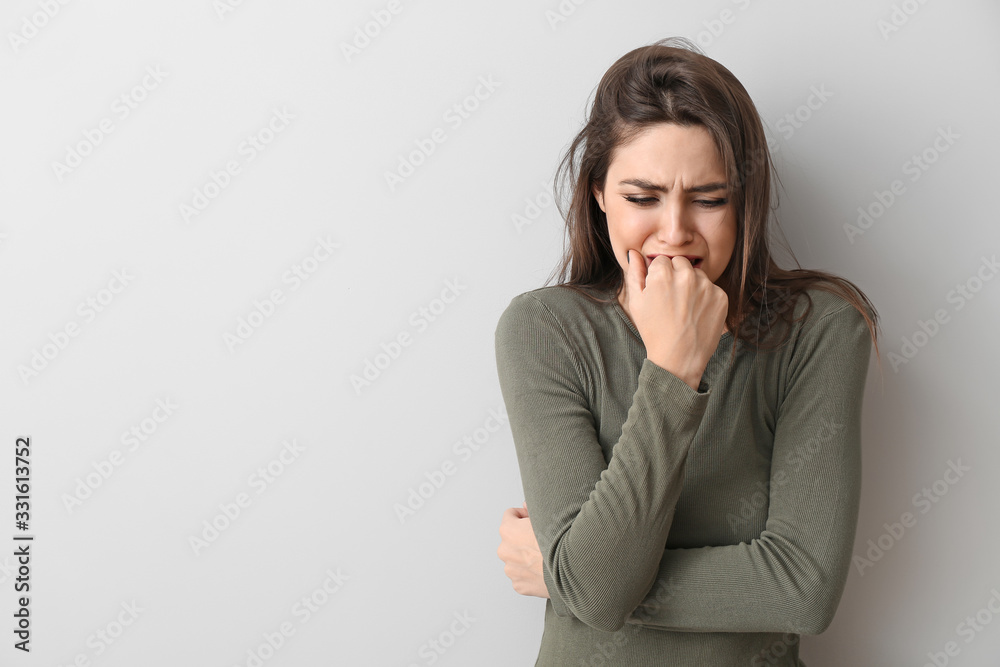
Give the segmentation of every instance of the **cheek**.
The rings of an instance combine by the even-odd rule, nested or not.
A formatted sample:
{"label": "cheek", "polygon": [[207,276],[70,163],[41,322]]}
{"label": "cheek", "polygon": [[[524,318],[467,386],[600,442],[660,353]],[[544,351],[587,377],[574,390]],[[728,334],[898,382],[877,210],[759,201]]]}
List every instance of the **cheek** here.
{"label": "cheek", "polygon": [[737,230],[736,225],[735,216],[733,216],[728,225],[727,230],[727,244],[730,249],[734,249],[737,235]]}
{"label": "cheek", "polygon": [[609,207],[607,214],[607,221],[609,238],[616,245],[622,243],[626,238],[628,234],[629,222],[623,211],[621,211],[614,207]]}
{"label": "cheek", "polygon": [[628,266],[628,260],[627,253],[628,249],[641,249],[643,236],[640,231],[641,227],[632,215],[623,211],[609,210],[608,221],[608,233],[612,248],[621,268],[627,272]]}
{"label": "cheek", "polygon": [[725,255],[730,254],[734,248],[736,236],[736,229],[735,216],[731,213],[721,218],[711,231],[711,243],[718,253]]}
{"label": "cheek", "polygon": [[614,209],[609,209],[608,215],[609,235],[621,241],[633,242],[637,239],[644,239],[656,224],[655,214],[632,208],[622,206]]}

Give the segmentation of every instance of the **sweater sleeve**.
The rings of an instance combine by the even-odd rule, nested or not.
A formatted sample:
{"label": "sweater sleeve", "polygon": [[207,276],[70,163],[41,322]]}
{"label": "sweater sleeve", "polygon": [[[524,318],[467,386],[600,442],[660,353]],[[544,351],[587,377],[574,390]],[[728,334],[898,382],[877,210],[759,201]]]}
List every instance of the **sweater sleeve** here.
{"label": "sweater sleeve", "polygon": [[872,342],[865,320],[851,304],[823,316],[798,341],[787,368],[786,387],[776,416],[765,530],[749,543],[697,548],[666,549],[661,559],[656,584],[626,622],[668,630],[711,632],[782,632],[812,635],[822,633],[830,625],[846,584],[857,524],[861,478],[860,436],[862,403]]}
{"label": "sweater sleeve", "polygon": [[512,433],[528,509],[544,562],[543,573],[555,613],[574,616],[590,626],[607,632],[623,628],[626,618],[648,593],[656,577],[681,487],[688,450],[707,406],[710,392],[696,392],[679,378],[647,359],[643,361],[632,403],[610,460],[606,462],[598,439],[588,397],[589,380],[560,322],[545,304],[527,292],[514,298],[500,317],[494,336],[498,375]]}

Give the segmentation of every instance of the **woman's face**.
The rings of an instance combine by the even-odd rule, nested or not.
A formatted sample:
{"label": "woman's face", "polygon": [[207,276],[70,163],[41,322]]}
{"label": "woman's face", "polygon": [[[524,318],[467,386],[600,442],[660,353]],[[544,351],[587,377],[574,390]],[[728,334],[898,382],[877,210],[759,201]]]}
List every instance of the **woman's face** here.
{"label": "woman's face", "polygon": [[628,268],[627,249],[633,249],[641,253],[647,268],[655,255],[684,256],[701,258],[691,263],[715,284],[726,268],[734,250],[736,235],[736,217],[723,162],[708,131],[702,126],[682,126],[671,123],[661,123],[648,128],[630,143],[617,149],[608,171],[603,190],[594,189],[594,195],[607,217],[609,234],[613,250],[623,271]]}

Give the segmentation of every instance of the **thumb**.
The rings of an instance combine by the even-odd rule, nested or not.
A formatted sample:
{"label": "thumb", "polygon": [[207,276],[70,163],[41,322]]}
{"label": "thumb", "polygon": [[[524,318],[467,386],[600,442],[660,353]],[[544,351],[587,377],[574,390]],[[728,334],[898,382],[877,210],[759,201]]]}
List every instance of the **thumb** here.
{"label": "thumb", "polygon": [[[626,289],[626,303],[630,296],[640,293],[645,289],[645,279],[647,272],[645,262],[640,252],[629,249],[627,250],[628,266],[625,277]],[[635,256],[636,262],[631,261],[632,256]]]}

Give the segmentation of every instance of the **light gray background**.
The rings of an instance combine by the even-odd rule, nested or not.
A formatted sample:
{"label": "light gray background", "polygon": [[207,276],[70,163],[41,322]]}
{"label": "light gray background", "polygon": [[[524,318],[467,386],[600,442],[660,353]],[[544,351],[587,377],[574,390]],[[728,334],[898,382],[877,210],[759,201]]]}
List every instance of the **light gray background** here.
{"label": "light gray background", "polygon": [[[514,594],[496,553],[500,513],[524,500],[509,427],[486,431],[502,407],[492,344],[495,321],[514,295],[540,286],[560,256],[562,227],[547,186],[562,151],[580,127],[588,98],[604,71],[626,51],[673,34],[693,38],[744,82],[767,125],[782,181],[781,227],[802,265],[843,274],[867,292],[883,315],[882,370],[872,361],[864,409],[864,488],[855,554],[864,558],[871,540],[892,546],[872,567],[852,570],[838,614],[826,634],[803,638],[802,655],[811,667],[923,664],[953,640],[960,651],[948,664],[992,666],[1000,653],[1000,618],[965,636],[958,624],[981,611],[999,589],[996,386],[1000,280],[982,264],[1000,249],[995,200],[1000,9],[989,0],[810,3],[775,0],[692,2],[400,2],[398,12],[350,61],[341,50],[388,4],[247,0],[224,11],[210,0],[163,2],[11,0],[0,10],[3,150],[0,180],[0,393],[2,429],[0,541],[13,545],[13,439],[32,436],[33,652],[12,650],[13,546],[0,549],[0,664],[67,665],[81,655],[98,665],[239,665],[284,623],[295,630],[264,665],[429,665],[432,639],[450,644],[434,665],[533,665],[542,630],[543,601]],[[231,159],[242,169],[190,224],[179,212]],[[243,492],[253,501],[197,556],[188,541]],[[224,337],[276,288],[285,298],[247,340],[231,350]],[[843,229],[898,178],[906,189],[854,242]],[[446,139],[394,190],[384,176],[439,127]],[[106,118],[114,129],[61,181],[54,167]],[[319,237],[341,245],[297,290],[282,275],[311,256]],[[958,459],[970,469],[925,513],[913,500]],[[356,392],[350,380],[402,333],[411,338],[371,384]],[[449,462],[453,473],[402,523],[394,507]],[[121,465],[71,512],[64,500],[117,449]],[[267,127],[276,108],[295,116],[251,162],[240,143]],[[303,449],[260,494],[250,477],[278,456],[286,439]],[[121,434],[152,419],[159,398],[178,407],[132,452]],[[481,76],[499,84],[457,128],[444,114],[476,91]],[[148,67],[164,73],[125,119],[116,114],[115,100],[141,85]],[[941,309],[948,318],[903,365],[889,361]],[[94,639],[133,600],[143,611],[110,646]],[[918,522],[897,540],[883,534],[909,510]],[[927,150],[935,162],[914,181],[906,162]],[[35,377],[20,373],[43,348],[53,357]],[[969,281],[978,292],[960,308],[948,292]],[[307,621],[294,605],[309,595],[323,602]],[[432,305],[439,314],[422,330],[410,316]],[[45,347],[73,322],[80,328],[61,348]],[[110,297],[90,322],[78,304]],[[133,277],[118,293],[104,291],[121,269]],[[932,149],[939,131],[959,135],[943,152]],[[462,288],[450,303],[436,303],[449,280]],[[321,587],[339,570],[340,588],[328,595]],[[478,437],[478,451],[454,445]],[[778,123],[799,113],[799,128]]]}

